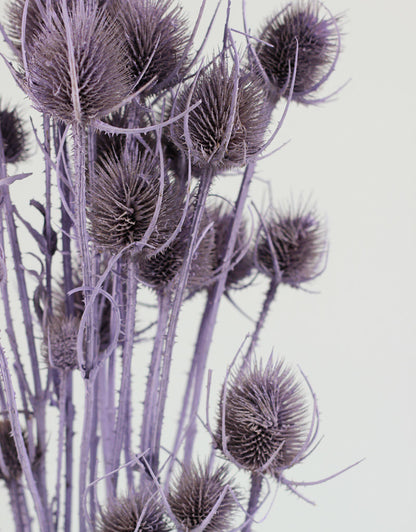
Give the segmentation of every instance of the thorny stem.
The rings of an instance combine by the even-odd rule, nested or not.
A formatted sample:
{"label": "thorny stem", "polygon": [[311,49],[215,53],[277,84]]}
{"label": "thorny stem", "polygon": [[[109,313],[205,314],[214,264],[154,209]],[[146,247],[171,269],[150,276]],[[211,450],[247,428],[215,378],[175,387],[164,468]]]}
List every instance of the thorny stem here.
{"label": "thorny stem", "polygon": [[58,452],[57,471],[56,488],[55,492],[56,502],[55,529],[59,530],[60,502],[61,477],[62,465],[62,459],[64,443],[64,430],[66,423],[66,372],[61,370],[59,377],[60,377],[59,390],[59,420],[58,443]]}
{"label": "thorny stem", "polygon": [[[127,292],[126,297],[127,305],[125,323],[125,338],[123,348],[123,355],[122,359],[123,363],[118,411],[114,439],[112,465],[113,470],[118,467],[125,432],[126,416],[128,410],[129,392],[129,388],[131,384],[131,364],[133,351],[137,295],[137,280],[135,274],[135,267],[131,258],[127,258]],[[116,473],[112,478],[114,495],[115,495],[117,487],[118,474]]]}
{"label": "thorny stem", "polygon": [[154,444],[155,454],[152,467],[155,472],[158,468],[160,444],[164,412],[167,394],[172,355],[177,325],[191,266],[192,258],[194,254],[199,234],[199,228],[201,223],[208,194],[213,177],[212,170],[208,169],[205,174],[200,177],[200,183],[198,191],[195,210],[192,221],[190,241],[186,252],[184,258],[183,266],[179,280],[172,308],[167,332],[165,348],[163,355],[163,361],[159,395],[155,420],[156,432],[156,436]]}
{"label": "thorny stem", "polygon": [[261,491],[263,477],[260,473],[252,472],[251,475],[251,481],[250,496],[247,509],[247,512],[249,520],[243,527],[241,532],[251,532],[252,520],[258,508]]}
{"label": "thorny stem", "polygon": [[153,458],[154,450],[153,443],[156,436],[153,422],[155,418],[158,392],[160,379],[160,371],[162,355],[166,331],[168,323],[171,298],[170,290],[165,290],[158,294],[158,299],[159,311],[157,324],[157,328],[154,340],[150,364],[148,372],[147,384],[143,409],[143,413],[141,435],[141,451],[144,452],[150,447],[150,456],[149,463],[153,468]]}
{"label": "thorny stem", "polygon": [[[255,161],[250,161],[245,170],[239,193],[235,206],[235,210],[229,231],[228,245],[223,258],[222,268],[222,272],[210,293],[201,323],[193,356],[195,360],[196,371],[193,378],[191,373],[188,378],[190,379],[194,378],[192,405],[189,417],[190,426],[185,443],[186,454],[187,458],[191,455],[196,435],[196,418],[202,390],[202,384],[204,372],[218,312],[221,298],[224,292],[229,268],[231,263],[238,234],[242,218],[243,210],[247,197],[252,177],[254,173],[255,165]],[[177,438],[178,442],[180,438],[178,434]],[[184,401],[188,400],[185,396]]]}
{"label": "thorny stem", "polygon": [[11,506],[14,518],[16,532],[31,532],[31,526],[29,514],[25,497],[23,487],[20,483],[20,481],[15,479],[10,479],[7,483],[7,487],[9,491],[10,501]]}

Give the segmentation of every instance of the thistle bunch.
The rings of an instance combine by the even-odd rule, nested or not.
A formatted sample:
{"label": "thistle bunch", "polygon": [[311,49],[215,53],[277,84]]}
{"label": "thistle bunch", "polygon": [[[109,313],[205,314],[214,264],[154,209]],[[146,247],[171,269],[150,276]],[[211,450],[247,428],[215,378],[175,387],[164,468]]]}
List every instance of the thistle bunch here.
{"label": "thistle bunch", "polygon": [[[254,40],[247,35],[246,49],[236,43],[227,18],[219,48],[202,59],[203,48],[196,50],[194,42],[199,33],[205,2],[193,27],[177,0],[9,0],[4,34],[13,54],[10,70],[42,119],[43,138],[37,137],[44,159],[44,183],[31,203],[40,219],[30,220],[12,200],[14,181],[42,177],[23,172],[29,155],[27,130],[17,108],[0,105],[0,252],[1,326],[6,330],[0,346],[0,478],[9,492],[15,530],[32,531],[166,532],[172,530],[249,531],[265,496],[264,482],[283,484],[296,493],[296,486],[284,473],[306,458],[317,436],[316,398],[282,359],[262,361],[255,348],[279,286],[301,288],[322,273],[328,240],[319,214],[305,205],[284,211],[272,206],[248,223],[246,207],[257,161],[275,136],[273,110],[281,111],[279,98],[309,104],[334,69],[340,46],[338,20],[312,2],[291,4],[267,21]],[[203,424],[212,441],[208,454],[197,448],[201,395],[207,381],[208,358],[220,304],[235,289],[237,311],[239,292],[252,290],[262,275],[271,283],[248,343],[227,371],[217,402],[217,418],[214,430]],[[173,432],[168,413],[179,392],[171,367],[183,353],[177,341],[182,325],[197,334],[177,423]],[[242,177],[234,198],[224,198],[220,188],[231,172]],[[196,293],[192,305],[204,307],[187,322],[182,311]],[[26,250],[27,236],[35,244]]]}

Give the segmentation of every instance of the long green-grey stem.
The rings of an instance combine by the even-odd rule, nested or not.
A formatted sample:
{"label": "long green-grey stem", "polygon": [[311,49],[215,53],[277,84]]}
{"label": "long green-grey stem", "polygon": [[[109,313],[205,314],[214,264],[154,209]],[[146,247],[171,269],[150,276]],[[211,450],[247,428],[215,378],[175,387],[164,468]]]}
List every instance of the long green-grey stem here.
{"label": "long green-grey stem", "polygon": [[[135,322],[136,316],[137,292],[137,281],[135,273],[135,266],[131,257],[127,257],[127,281],[126,304],[125,327],[125,338],[123,346],[122,359],[122,371],[117,418],[114,437],[112,467],[113,470],[118,468],[119,464],[123,440],[126,435],[125,427],[126,425],[126,415],[128,410],[129,393],[129,389],[131,385],[131,365],[134,343]],[[116,492],[117,486],[118,474],[116,473],[112,476],[114,495]]]}
{"label": "long green-grey stem", "polygon": [[192,222],[190,240],[184,258],[183,266],[180,276],[170,316],[166,339],[165,348],[163,355],[162,371],[160,383],[160,388],[155,421],[156,430],[155,435],[155,439],[152,446],[155,451],[152,467],[156,474],[158,466],[161,436],[164,412],[166,402],[173,347],[181,307],[184,297],[186,286],[190,271],[192,259],[195,252],[199,234],[199,230],[203,216],[206,202],[214,173],[209,169],[200,177],[200,181],[195,209]]}
{"label": "long green-grey stem", "polygon": [[248,504],[247,508],[247,512],[249,520],[243,527],[241,532],[251,532],[252,519],[257,511],[261,492],[262,482],[263,478],[261,474],[256,472],[251,472],[251,480],[250,495]]}
{"label": "long green-grey stem", "polygon": [[160,380],[160,371],[163,347],[169,318],[169,313],[171,298],[171,293],[169,288],[158,293],[158,305],[159,309],[157,327],[153,345],[150,364],[148,372],[147,383],[143,411],[141,434],[141,443],[140,448],[143,453],[150,447],[150,458],[148,458],[150,465],[152,466],[154,450],[152,444],[155,438],[155,427],[153,422],[155,418],[157,402],[157,396]]}
{"label": "long green-grey stem", "polygon": [[[199,330],[196,344],[193,355],[196,360],[195,367],[192,403],[189,419],[189,426],[185,442],[185,456],[187,460],[192,456],[192,451],[196,434],[196,416],[198,409],[203,386],[202,385],[209,350],[211,343],[221,299],[225,289],[228,270],[232,261],[236,241],[242,218],[243,211],[248,194],[255,167],[255,161],[250,161],[246,167],[235,206],[234,214],[229,231],[228,245],[223,258],[222,267],[222,272],[213,288],[211,289]],[[180,441],[179,430],[177,440]]]}

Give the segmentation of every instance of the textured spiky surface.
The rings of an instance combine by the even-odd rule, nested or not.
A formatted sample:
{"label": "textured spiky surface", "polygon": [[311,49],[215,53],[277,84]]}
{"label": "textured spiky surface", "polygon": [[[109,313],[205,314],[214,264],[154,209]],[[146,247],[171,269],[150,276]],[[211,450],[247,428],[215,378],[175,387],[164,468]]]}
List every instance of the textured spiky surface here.
{"label": "textured spiky surface", "polygon": [[2,139],[4,153],[5,159],[7,163],[13,163],[23,160],[27,154],[26,147],[27,135],[22,122],[16,109],[0,108],[0,132]]}
{"label": "textured spiky surface", "polygon": [[230,529],[238,506],[230,490],[234,486],[229,477],[227,468],[225,465],[210,471],[207,465],[193,465],[188,468],[184,469],[169,493],[168,499],[172,512],[186,531],[194,529],[207,518],[227,486],[229,486],[218,508],[211,518],[208,525],[203,529],[209,531],[224,531]]}
{"label": "textured spiky surface", "polygon": [[[256,252],[257,262],[261,271],[271,277],[277,276],[278,281],[296,287],[303,283],[315,279],[323,270],[323,260],[325,256],[327,247],[326,231],[322,223],[313,210],[309,210],[305,207],[300,207],[293,212],[283,213],[273,210],[266,223],[266,227],[261,229],[261,234],[258,241]],[[275,266],[276,260],[278,268],[277,273]]]}
{"label": "textured spiky surface", "polygon": [[116,14],[124,30],[134,83],[138,83],[135,90],[151,82],[143,94],[147,95],[156,93],[162,89],[172,86],[178,82],[186,64],[186,59],[184,55],[189,39],[187,35],[187,23],[180,7],[172,0],[117,0],[113,2]]}
{"label": "textured spiky surface", "polygon": [[[234,264],[242,250],[247,247],[248,238],[245,221],[243,220],[240,225],[235,245],[231,263],[232,267],[227,274],[226,287],[229,288],[238,287],[244,279],[249,276],[254,266],[252,249],[248,248],[244,256],[238,262]],[[233,219],[233,214],[230,208],[224,204],[220,204],[210,210],[209,217],[214,222],[215,240],[215,260],[216,268],[220,268],[222,260],[225,254],[227,246],[230,226]]]}
{"label": "textured spiky surface", "polygon": [[75,369],[78,365],[76,344],[79,326],[79,319],[74,317],[67,317],[63,314],[57,313],[50,319],[49,324],[45,333],[43,349],[45,361],[53,367],[63,370],[70,370]]}
{"label": "textured spiky surface", "polygon": [[276,88],[279,95],[287,96],[289,92],[290,76],[294,70],[297,42],[298,44],[298,55],[295,81],[292,99],[296,101],[302,101],[303,97],[319,88],[321,80],[329,70],[336,54],[338,37],[335,19],[320,15],[320,7],[317,2],[309,1],[305,3],[291,5],[269,20],[260,35],[261,42],[256,46],[256,52],[261,65],[272,85]]}
{"label": "textured spiky surface", "polygon": [[[183,260],[188,246],[191,235],[191,226],[193,209],[191,208],[186,218],[182,229],[170,245],[159,253],[150,257],[148,253],[142,253],[138,256],[137,265],[137,271],[139,279],[149,286],[161,291],[169,284],[173,287],[183,264]],[[200,242],[191,262],[191,267],[187,283],[187,289],[191,292],[197,291],[207,286],[212,281],[214,265],[214,251],[215,245],[214,238],[214,234],[212,230],[208,230],[205,234]],[[209,222],[208,216],[203,218],[199,232],[201,236],[205,231]],[[173,224],[170,228],[170,233],[166,233],[165,239],[169,238],[170,234],[177,227]]]}
{"label": "textured spiky surface", "polygon": [[223,410],[224,391],[222,392],[219,405],[219,416],[215,438],[217,447],[225,452],[224,437],[229,455],[242,467],[253,472],[273,473],[291,466],[295,462],[307,439],[306,415],[308,407],[299,383],[291,371],[280,361],[275,362],[270,358],[264,369],[261,363],[251,363],[233,376],[227,386],[225,397],[225,406]]}
{"label": "textured spiky surface", "polygon": [[[95,242],[102,248],[116,253],[130,243],[138,242],[142,239],[150,225],[154,214],[159,193],[159,168],[158,163],[150,153],[140,153],[136,150],[119,158],[111,156],[102,160],[97,164],[94,179],[90,186],[88,198],[89,206],[90,233]],[[158,233],[164,234],[171,221],[168,214],[174,207],[174,200],[171,193],[171,189],[166,186],[160,214],[152,239],[147,243],[151,246],[155,246],[158,239]]]}
{"label": "textured spiky surface", "polygon": [[[119,41],[119,27],[117,23],[110,20],[106,10],[99,8],[96,1],[80,0],[70,9],[66,18],[60,8],[56,8],[52,16],[43,20],[41,27],[33,41],[26,49],[27,69],[26,78],[27,92],[38,109],[66,122],[75,122],[87,123],[94,118],[103,116],[114,110],[121,101],[126,98],[132,88],[125,50]],[[71,77],[71,70],[69,58],[70,42],[72,41],[74,63],[73,67],[76,83]]]}
{"label": "textured spiky surface", "polygon": [[[15,444],[12,432],[11,424],[9,420],[0,420],[0,446],[4,462],[8,470],[8,479],[16,479],[20,477],[21,473],[21,466],[19,461]],[[6,479],[2,471],[0,467],[0,479]]]}
{"label": "textured spiky surface", "polygon": [[[268,121],[264,106],[264,92],[258,80],[244,73],[236,78],[234,68],[230,68],[227,60],[221,57],[214,60],[210,66],[201,73],[193,87],[189,86],[180,93],[174,107],[174,114],[185,111],[192,90],[191,105],[201,100],[200,105],[190,112],[188,121],[191,146],[191,160],[193,165],[202,169],[209,168],[216,173],[222,170],[245,165],[248,159],[256,155],[262,147],[264,135]],[[186,153],[187,147],[184,130],[184,123],[181,119],[172,125],[171,134],[173,142]],[[233,93],[237,82],[237,107],[233,117]],[[228,139],[226,134],[230,122],[233,125]]]}
{"label": "textured spiky surface", "polygon": [[[129,497],[116,499],[112,500],[106,508],[102,511],[98,528],[98,532],[136,532],[167,532],[173,529],[168,522],[160,505],[153,500],[148,501],[150,496],[146,497],[142,495],[137,495],[134,497]],[[136,528],[138,519],[142,520],[137,530]]]}

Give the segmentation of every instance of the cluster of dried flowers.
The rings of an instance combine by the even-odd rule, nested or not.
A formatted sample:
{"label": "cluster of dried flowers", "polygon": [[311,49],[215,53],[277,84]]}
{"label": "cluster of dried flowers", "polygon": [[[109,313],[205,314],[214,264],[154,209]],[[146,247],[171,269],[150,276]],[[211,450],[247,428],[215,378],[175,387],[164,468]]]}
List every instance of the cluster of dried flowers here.
{"label": "cluster of dried flowers", "polygon": [[[11,51],[10,72],[42,116],[45,187],[43,199],[30,202],[42,217],[41,231],[21,216],[11,200],[10,185],[28,174],[13,174],[13,165],[28,157],[28,133],[17,110],[0,104],[0,283],[7,347],[0,348],[0,477],[8,488],[17,531],[88,530],[129,532],[182,530],[249,531],[265,496],[265,483],[281,483],[296,491],[284,472],[304,459],[317,437],[317,408],[307,380],[300,378],[280,360],[260,361],[253,353],[270,305],[281,283],[297,288],[322,273],[327,247],[325,229],[316,211],[303,204],[284,212],[274,207],[258,217],[258,231],[249,231],[243,212],[257,160],[274,138],[271,115],[276,107],[286,111],[290,101],[306,104],[317,101],[316,92],[335,68],[340,46],[337,20],[314,1],[288,6],[267,21],[258,36],[245,32],[246,52],[239,54],[227,21],[220,50],[202,63],[194,44],[205,3],[192,29],[176,0],[10,0],[2,33]],[[229,366],[217,404],[216,428],[211,431],[212,455],[200,457],[195,449],[196,426],[209,351],[220,301],[234,289],[248,288],[254,275],[266,275],[271,283],[250,343]],[[175,338],[182,307],[197,292],[206,292],[206,306],[202,315],[173,447],[162,449],[161,440]],[[210,201],[212,183],[231,170],[243,174],[237,201]],[[26,230],[38,246],[39,271],[24,268],[20,232]],[[18,334],[7,276],[16,285],[26,338]],[[132,386],[133,369],[149,354],[146,386]],[[151,290],[157,303],[157,320],[140,304],[143,285]],[[251,474],[251,489],[248,495],[235,479],[238,470]],[[75,385],[84,384],[82,407],[75,412]],[[58,427],[50,427],[50,411],[57,412]],[[141,424],[137,419],[138,404],[143,404]],[[151,332],[152,348],[142,341]],[[54,464],[48,459],[56,442]],[[147,327],[137,328],[137,316]],[[50,478],[55,475],[53,495]],[[17,219],[24,225],[17,232]]]}

